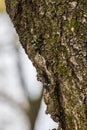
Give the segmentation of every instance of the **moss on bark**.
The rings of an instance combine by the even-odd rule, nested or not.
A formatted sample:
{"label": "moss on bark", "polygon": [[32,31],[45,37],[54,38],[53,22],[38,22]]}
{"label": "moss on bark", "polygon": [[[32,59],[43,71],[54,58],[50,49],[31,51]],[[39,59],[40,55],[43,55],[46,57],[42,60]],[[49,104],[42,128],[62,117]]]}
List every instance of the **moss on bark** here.
{"label": "moss on bark", "polygon": [[9,14],[19,35],[22,44],[26,52],[31,60],[32,60],[38,71],[39,79],[43,82],[45,91],[44,94],[45,101],[47,105],[47,113],[50,113],[52,118],[57,122],[61,122],[61,128],[64,130],[87,130],[87,4],[86,0],[73,1],[69,0],[46,0],[48,1],[42,0],[6,0],[7,11]]}

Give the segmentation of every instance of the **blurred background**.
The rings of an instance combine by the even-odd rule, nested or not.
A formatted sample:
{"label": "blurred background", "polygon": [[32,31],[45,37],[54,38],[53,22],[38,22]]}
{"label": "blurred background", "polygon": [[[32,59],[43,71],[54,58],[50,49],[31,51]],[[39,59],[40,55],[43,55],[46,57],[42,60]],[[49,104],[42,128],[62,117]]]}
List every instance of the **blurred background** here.
{"label": "blurred background", "polygon": [[8,15],[5,11],[5,5],[4,0],[0,0],[0,130],[50,130],[54,128],[57,128],[57,123],[53,122],[53,121],[50,117],[50,115],[47,115],[45,114],[46,106],[43,100],[42,94],[43,92],[43,86],[41,82],[37,81],[37,74],[36,70],[27,56],[19,41],[19,40],[18,36],[10,19]]}

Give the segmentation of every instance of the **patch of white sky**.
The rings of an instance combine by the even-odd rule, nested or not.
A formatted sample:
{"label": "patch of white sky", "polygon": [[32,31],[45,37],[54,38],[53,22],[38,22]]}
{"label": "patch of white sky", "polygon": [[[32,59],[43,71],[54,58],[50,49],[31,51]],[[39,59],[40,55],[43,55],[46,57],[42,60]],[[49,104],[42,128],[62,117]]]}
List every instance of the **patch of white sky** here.
{"label": "patch of white sky", "polygon": [[0,130],[29,130],[30,129],[30,125],[28,119],[27,118],[23,112],[24,111],[22,111],[15,106],[13,107],[8,104],[8,102],[3,102],[3,100],[0,100]]}
{"label": "patch of white sky", "polygon": [[[19,44],[19,40],[17,43],[17,39],[16,37],[17,35],[13,25],[8,15],[6,14],[0,14],[0,93],[2,90],[4,94],[5,93],[9,95],[11,95],[12,98],[18,102],[26,102],[26,98],[24,97],[23,90],[21,90],[20,80],[18,77],[18,70],[17,70],[15,61],[17,60],[14,49],[13,48],[13,44]],[[23,75],[24,75],[26,84],[27,84],[27,89],[31,98],[34,99],[38,98],[41,94],[42,90],[42,83],[38,81],[36,75],[37,75],[36,70],[33,66],[31,61],[29,60],[27,55],[26,55],[24,50],[20,44],[19,47],[19,53],[21,58]],[[25,120],[25,124],[21,125],[24,121],[22,120],[24,116],[19,116],[23,114],[24,113],[17,112],[13,109],[8,107],[8,105],[1,104],[1,101],[0,104],[0,118],[1,116],[1,112],[4,118],[4,116],[7,112],[8,119],[11,115],[14,122],[15,121],[12,126],[7,127],[12,130],[27,130],[27,128],[28,126],[25,127],[27,120]],[[37,120],[35,130],[39,130],[39,129],[43,130],[47,130],[57,127],[57,123],[53,122],[49,115],[47,115],[45,114],[46,106],[43,100],[42,101],[41,106]],[[9,46],[11,49],[12,50],[8,53],[5,53],[5,52],[9,51]],[[16,82],[14,78],[14,76],[16,78]],[[22,126],[17,126],[18,124]],[[1,123],[0,121],[0,125],[1,127]],[[5,129],[3,130],[7,130],[9,129]],[[3,51],[4,52],[4,56],[3,53]],[[6,77],[7,79],[7,80],[5,79]],[[11,110],[11,114],[10,113]],[[13,112],[13,116],[12,114]],[[21,121],[20,119],[21,117]],[[0,120],[1,122],[1,118]]]}
{"label": "patch of white sky", "polygon": [[16,42],[15,37],[16,32],[15,32],[12,24],[7,14],[0,14],[0,91],[7,95],[8,95],[18,102],[23,103],[26,101],[25,97],[23,96],[23,92],[21,88],[20,80],[18,76],[18,71],[16,65],[17,64],[16,59],[17,57],[14,49],[14,45],[12,45]]}
{"label": "patch of white sky", "polygon": [[42,87],[43,87],[41,82],[37,81],[37,73],[35,68],[30,60],[29,60],[27,55],[26,55],[24,50],[20,44],[20,51],[19,49],[20,53],[20,57],[23,57],[21,58],[22,66],[23,75],[25,78],[25,80],[27,88],[29,93],[29,97],[32,99],[36,99],[40,96],[42,91]]}

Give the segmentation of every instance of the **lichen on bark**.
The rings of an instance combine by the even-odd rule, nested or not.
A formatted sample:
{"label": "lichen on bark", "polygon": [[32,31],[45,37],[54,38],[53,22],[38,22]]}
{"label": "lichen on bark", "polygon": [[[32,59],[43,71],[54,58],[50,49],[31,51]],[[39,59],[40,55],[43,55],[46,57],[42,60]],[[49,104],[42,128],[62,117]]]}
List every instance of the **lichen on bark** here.
{"label": "lichen on bark", "polygon": [[57,122],[60,122],[62,130],[87,130],[87,4],[86,0],[73,1],[69,0],[16,0],[10,1],[12,0],[6,0],[6,4],[7,10],[10,16],[19,35],[22,44],[26,52],[38,70],[39,78],[44,84],[44,95],[45,101],[47,105],[47,113],[50,113],[52,118]]}

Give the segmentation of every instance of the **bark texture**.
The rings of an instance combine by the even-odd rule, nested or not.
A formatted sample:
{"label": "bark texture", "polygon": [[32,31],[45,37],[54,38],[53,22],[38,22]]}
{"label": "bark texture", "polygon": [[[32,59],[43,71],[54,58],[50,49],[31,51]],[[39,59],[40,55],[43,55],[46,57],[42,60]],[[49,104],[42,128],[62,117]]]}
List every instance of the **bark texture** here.
{"label": "bark texture", "polygon": [[44,86],[44,95],[45,103],[47,104],[47,108],[46,113],[50,113],[51,117],[57,122],[60,122],[60,126],[62,130],[87,130],[87,0],[79,0],[75,1],[69,0],[6,0],[6,7],[9,14],[19,35],[21,43],[29,57],[32,61],[36,67],[38,71],[38,78],[43,82]]}

